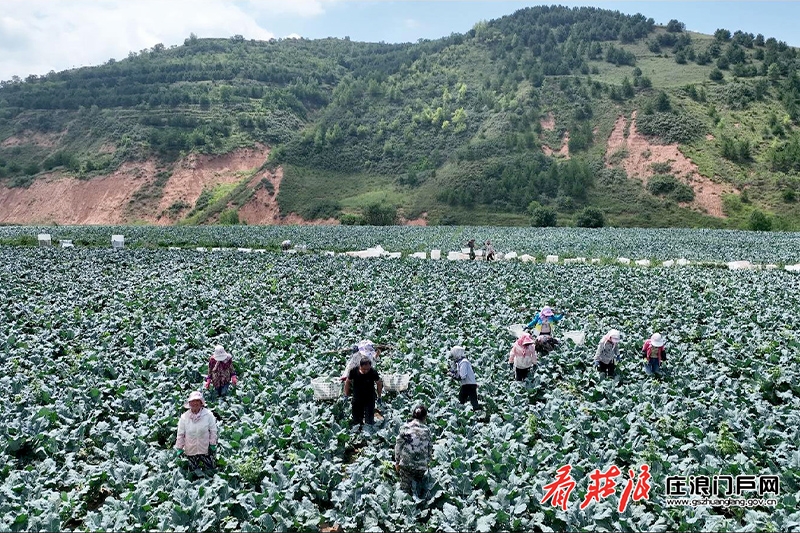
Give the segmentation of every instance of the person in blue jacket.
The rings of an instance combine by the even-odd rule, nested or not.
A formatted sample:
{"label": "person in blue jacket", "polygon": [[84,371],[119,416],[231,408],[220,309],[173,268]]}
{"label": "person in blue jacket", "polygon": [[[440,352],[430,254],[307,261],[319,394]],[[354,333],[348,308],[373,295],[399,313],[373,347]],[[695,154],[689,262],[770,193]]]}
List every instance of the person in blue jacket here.
{"label": "person in blue jacket", "polygon": [[535,329],[537,335],[547,335],[552,336],[552,325],[566,316],[566,313],[556,314],[550,306],[544,306],[527,325],[525,329]]}

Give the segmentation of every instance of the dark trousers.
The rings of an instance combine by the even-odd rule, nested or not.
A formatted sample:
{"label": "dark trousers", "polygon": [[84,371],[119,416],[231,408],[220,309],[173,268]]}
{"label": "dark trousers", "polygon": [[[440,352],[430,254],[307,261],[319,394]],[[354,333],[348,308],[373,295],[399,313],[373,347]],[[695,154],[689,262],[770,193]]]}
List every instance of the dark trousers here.
{"label": "dark trousers", "polygon": [[528,376],[531,370],[535,370],[538,365],[533,366],[525,369],[515,368],[515,379],[518,381],[524,381]]}
{"label": "dark trousers", "polygon": [[598,370],[600,374],[605,374],[609,377],[613,377],[615,374],[615,362],[614,361],[607,363],[599,362],[599,366]]}
{"label": "dark trousers", "polygon": [[189,470],[216,469],[216,462],[214,456],[210,454],[197,454],[199,455],[187,456],[186,457],[188,461]]}
{"label": "dark trousers", "polygon": [[458,399],[461,404],[463,404],[468,400],[470,401],[473,408],[473,410],[478,410],[479,406],[477,396],[477,384],[473,384],[471,385],[461,385]]}
{"label": "dark trousers", "polygon": [[352,402],[352,421],[353,425],[359,425],[365,422],[370,425],[374,424],[375,397],[365,398],[358,398],[354,396]]}

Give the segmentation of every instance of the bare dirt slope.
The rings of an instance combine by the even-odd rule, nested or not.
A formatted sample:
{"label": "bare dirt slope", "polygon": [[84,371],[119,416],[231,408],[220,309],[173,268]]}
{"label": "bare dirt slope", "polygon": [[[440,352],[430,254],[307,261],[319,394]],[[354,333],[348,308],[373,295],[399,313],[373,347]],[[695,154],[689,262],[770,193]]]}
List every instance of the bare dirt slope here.
{"label": "bare dirt slope", "polygon": [[193,206],[204,189],[212,190],[219,185],[226,184],[235,184],[242,180],[245,174],[254,170],[262,165],[266,160],[269,154],[269,150],[266,146],[260,145],[253,148],[238,149],[230,153],[219,156],[212,156],[196,154],[191,154],[176,164],[171,175],[163,189],[163,193],[156,212],[146,218],[150,222],[165,224],[171,223],[166,217],[160,215],[177,201]]}
{"label": "bare dirt slope", "polygon": [[160,214],[176,201],[181,200],[190,205],[194,204],[204,188],[212,189],[222,183],[236,183],[242,179],[244,173],[249,172],[262,165],[269,154],[269,149],[263,145],[252,148],[240,149],[222,156],[213,156],[193,154],[175,164],[172,174],[163,188],[163,194],[155,209],[150,212],[131,215],[135,210],[128,209],[136,192],[155,181],[156,175],[160,170],[155,161],[126,163],[109,175],[94,177],[88,180],[79,180],[57,172],[39,177],[28,189],[0,187],[0,222],[29,224],[38,223],[83,224],[123,224],[140,220],[165,225],[172,221]]}
{"label": "bare dirt slope", "polygon": [[612,166],[608,162],[612,155],[624,149],[628,154],[620,161],[629,178],[640,178],[645,184],[654,173],[651,165],[658,162],[671,164],[673,176],[692,187],[695,193],[695,200],[685,205],[696,210],[717,217],[725,217],[722,207],[722,195],[734,191],[731,186],[715,182],[699,173],[697,166],[680,151],[677,144],[660,145],[652,143],[636,130],[636,111],[633,112],[627,139],[624,134],[627,122],[625,116],[619,116],[608,140],[606,155],[607,166]]}
{"label": "bare dirt slope", "polygon": [[124,223],[124,209],[133,194],[137,190],[155,175],[156,167],[155,162],[150,161],[142,163],[126,163],[112,174],[87,180],[80,180],[65,176],[57,172],[38,178],[28,189],[0,187],[0,222],[28,224],[119,224]]}

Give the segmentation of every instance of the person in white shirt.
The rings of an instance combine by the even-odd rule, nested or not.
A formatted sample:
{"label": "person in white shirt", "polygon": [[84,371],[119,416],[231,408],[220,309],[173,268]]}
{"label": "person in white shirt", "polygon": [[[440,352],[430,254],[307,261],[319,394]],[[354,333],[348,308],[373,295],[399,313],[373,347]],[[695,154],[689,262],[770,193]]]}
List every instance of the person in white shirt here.
{"label": "person in white shirt", "polygon": [[218,434],[216,420],[212,412],[205,407],[205,403],[201,391],[194,391],[190,395],[184,407],[189,408],[179,419],[175,448],[177,456],[186,455],[190,470],[203,469],[203,468],[212,469],[216,468],[215,455]]}
{"label": "person in white shirt", "polygon": [[470,362],[465,356],[465,348],[461,346],[454,346],[450,352],[450,356],[452,364],[450,374],[453,379],[459,380],[461,385],[459,395],[459,401],[462,405],[468,400],[470,401],[473,409],[477,411],[479,407],[477,395],[477,383],[473,368]]}

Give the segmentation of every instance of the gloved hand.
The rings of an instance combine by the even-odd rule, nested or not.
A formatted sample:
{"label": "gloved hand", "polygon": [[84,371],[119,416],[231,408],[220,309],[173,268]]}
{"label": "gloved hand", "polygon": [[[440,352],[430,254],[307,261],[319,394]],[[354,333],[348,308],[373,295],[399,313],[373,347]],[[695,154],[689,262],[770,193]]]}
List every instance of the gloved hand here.
{"label": "gloved hand", "polygon": [[595,360],[593,364],[594,367],[599,368],[600,364],[601,363],[597,360]]}
{"label": "gloved hand", "polygon": [[617,356],[616,357],[616,361],[618,362],[622,359],[623,355],[621,354]]}
{"label": "gloved hand", "polygon": [[205,389],[209,389],[210,387],[210,380],[208,379],[206,379],[204,383],[204,387]]}
{"label": "gloved hand", "polygon": [[216,452],[217,446],[216,444],[213,444],[209,445],[210,452],[211,454],[215,454]]}
{"label": "gloved hand", "polygon": [[236,375],[232,376],[231,381],[232,385],[236,386],[238,382],[238,379]]}

